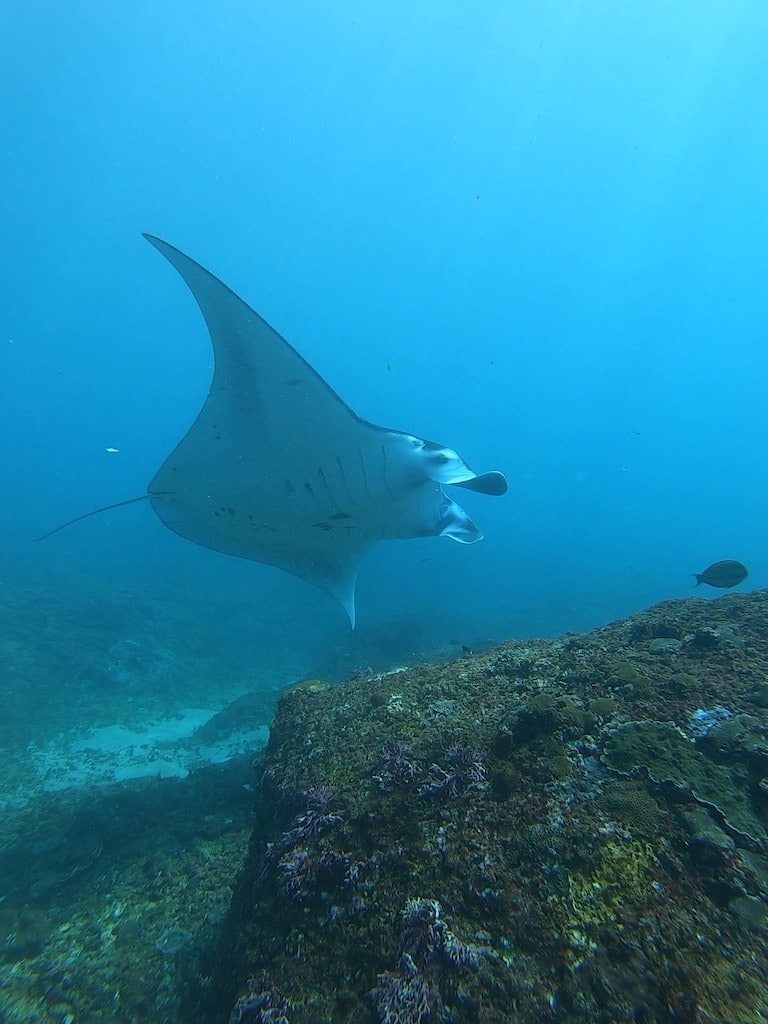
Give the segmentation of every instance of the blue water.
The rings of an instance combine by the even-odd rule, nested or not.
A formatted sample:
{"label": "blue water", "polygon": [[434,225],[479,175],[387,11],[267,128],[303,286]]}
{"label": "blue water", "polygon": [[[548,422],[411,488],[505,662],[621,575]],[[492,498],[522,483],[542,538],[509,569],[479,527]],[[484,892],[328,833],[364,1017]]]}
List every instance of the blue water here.
{"label": "blue water", "polygon": [[[766,438],[766,328],[768,13],[763,3],[578,2],[325,4],[188,3],[60,4],[29,0],[5,6],[0,43],[2,77],[0,411],[0,548],[6,576],[48,586],[83,575],[134,594],[162,583],[197,609],[214,595],[222,642],[252,622],[277,660],[289,645],[301,664],[335,646],[366,665],[367,647],[410,632],[424,645],[579,630],[690,592],[692,573],[721,558],[739,558],[751,569],[745,588],[768,584]],[[167,238],[220,276],[290,340],[360,415],[455,447],[477,471],[502,469],[511,483],[505,499],[458,495],[487,536],[473,548],[436,540],[379,544],[363,565],[358,586],[359,638],[351,651],[345,614],[328,596],[274,569],[218,555],[177,539],[141,503],[92,519],[38,545],[32,537],[87,509],[143,493],[151,476],[191,423],[210,384],[211,350],[201,315],[180,280],[140,236],[142,230]]]}

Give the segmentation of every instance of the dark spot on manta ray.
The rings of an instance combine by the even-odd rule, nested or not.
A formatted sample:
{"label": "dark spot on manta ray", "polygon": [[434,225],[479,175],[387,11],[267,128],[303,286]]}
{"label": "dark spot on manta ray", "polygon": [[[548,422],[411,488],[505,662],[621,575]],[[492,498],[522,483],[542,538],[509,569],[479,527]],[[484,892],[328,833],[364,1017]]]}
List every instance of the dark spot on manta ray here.
{"label": "dark spot on manta ray", "polygon": [[335,520],[348,519],[352,518],[351,514],[344,512],[338,512],[330,516],[330,519]]}
{"label": "dark spot on manta ray", "polygon": [[[343,606],[354,628],[356,579],[361,562],[370,547],[378,540],[437,536],[472,545],[483,537],[480,529],[444,488],[457,487],[492,496],[506,493],[507,482],[499,471],[476,474],[454,449],[400,430],[383,428],[358,416],[277,331],[204,267],[161,239],[147,235],[148,241],[168,260],[187,284],[206,321],[214,352],[214,372],[207,398],[191,426],[151,479],[146,494],[78,516],[64,526],[103,511],[146,498],[161,521],[179,537],[221,553],[265,563],[290,573],[331,594]],[[239,531],[235,508],[250,508],[261,524],[257,530]],[[341,501],[357,513],[341,530],[331,526]],[[316,490],[308,481],[324,481]]]}

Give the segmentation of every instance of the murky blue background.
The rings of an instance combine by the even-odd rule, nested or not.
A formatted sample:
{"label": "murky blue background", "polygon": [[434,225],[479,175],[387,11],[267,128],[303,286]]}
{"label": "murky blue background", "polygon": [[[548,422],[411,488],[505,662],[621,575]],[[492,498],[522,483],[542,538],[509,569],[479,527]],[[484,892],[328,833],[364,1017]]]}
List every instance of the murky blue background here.
{"label": "murky blue background", "polygon": [[[222,644],[237,644],[249,622],[273,660],[292,655],[304,670],[336,644],[341,662],[367,664],[370,649],[413,635],[415,646],[583,629],[691,590],[691,573],[720,558],[741,558],[751,570],[746,586],[766,586],[766,351],[768,11],[762,3],[579,2],[324,4],[205,3],[59,4],[30,0],[4,6],[0,36],[2,284],[0,446],[0,546],[5,580],[51,589],[81,578],[132,595],[157,588],[191,609],[214,608]],[[329,597],[273,569],[215,554],[177,539],[141,503],[92,519],[38,545],[32,537],[87,509],[138,495],[189,425],[209,388],[211,352],[203,321],[183,283],[139,234],[158,233],[209,267],[286,336],[361,416],[454,446],[476,470],[503,469],[511,484],[504,500],[457,493],[487,536],[474,548],[436,540],[380,544],[365,561],[358,584],[358,635],[350,639],[345,615]]]}

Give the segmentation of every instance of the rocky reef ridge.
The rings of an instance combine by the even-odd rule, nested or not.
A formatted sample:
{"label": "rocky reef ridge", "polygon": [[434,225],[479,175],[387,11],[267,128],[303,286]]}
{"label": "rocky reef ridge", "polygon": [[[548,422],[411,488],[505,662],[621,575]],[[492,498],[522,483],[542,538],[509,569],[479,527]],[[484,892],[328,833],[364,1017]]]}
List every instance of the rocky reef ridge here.
{"label": "rocky reef ridge", "polygon": [[507,644],[482,654],[335,685],[305,680],[282,695],[266,750],[258,762],[256,825],[227,920],[212,990],[230,999],[232,1022],[276,1021],[291,1024],[419,1024],[426,1022],[613,1024],[623,1021],[748,1024],[768,1014],[768,592],[666,602],[587,634]]}

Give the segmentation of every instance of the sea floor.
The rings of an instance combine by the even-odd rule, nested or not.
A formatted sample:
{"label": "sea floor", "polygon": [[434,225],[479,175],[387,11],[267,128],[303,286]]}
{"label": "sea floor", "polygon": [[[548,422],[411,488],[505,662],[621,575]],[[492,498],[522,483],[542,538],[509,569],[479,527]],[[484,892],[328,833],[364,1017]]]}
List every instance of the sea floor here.
{"label": "sea floor", "polygon": [[27,1024],[113,1022],[184,1021],[182,1006],[190,988],[204,988],[206,969],[244,857],[252,824],[252,759],[247,757],[193,771],[184,779],[140,779],[98,787],[84,786],[41,796],[10,819],[0,852],[0,872],[6,893],[0,908],[0,937],[4,945],[0,970],[0,1020]]}
{"label": "sea floor", "polygon": [[252,826],[254,755],[265,743],[277,696],[289,669],[223,653],[199,612],[166,597],[113,590],[85,578],[39,583],[4,580],[0,595],[0,692],[4,708],[0,721],[0,813],[0,1020],[35,1024],[181,1020],[182,997],[189,984],[204,985],[204,977],[190,965],[201,963],[227,907]]}
{"label": "sea floor", "polygon": [[739,1024],[768,1019],[768,977],[763,954],[768,926],[768,639],[765,592],[666,602],[591,632],[548,640],[510,641],[490,650],[409,644],[419,664],[397,665],[401,650],[393,643],[389,665],[354,664],[360,649],[340,650],[310,678],[296,651],[270,661],[257,646],[227,650],[199,613],[172,599],[104,590],[86,579],[51,588],[5,585],[0,593],[0,687],[5,707],[0,722],[0,1021],[25,1024],[226,1024],[235,1005],[297,1024],[376,1024],[396,1009],[406,1021],[441,1019],[459,1024],[611,1024],[625,1020],[679,1024]]}
{"label": "sea floor", "polygon": [[[355,673],[365,681],[374,671],[360,662],[360,637],[297,649],[294,630],[266,635],[246,616],[233,621],[233,608],[157,586],[148,590],[108,585],[89,576],[34,579],[6,575],[0,582],[0,803],[0,1021],[78,1024],[188,1021],[187,1007],[205,1000],[206,977],[253,826],[255,757],[266,742],[279,693],[316,666],[332,679]],[[399,659],[415,645],[408,629],[398,623],[378,630],[367,656],[378,664]]]}

